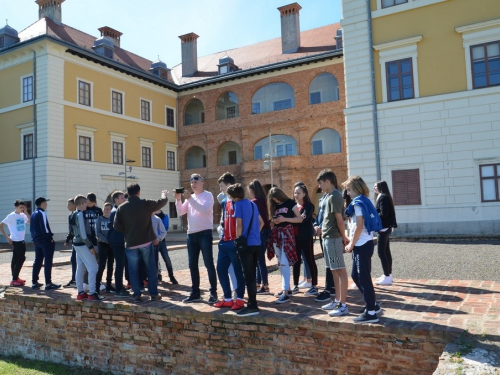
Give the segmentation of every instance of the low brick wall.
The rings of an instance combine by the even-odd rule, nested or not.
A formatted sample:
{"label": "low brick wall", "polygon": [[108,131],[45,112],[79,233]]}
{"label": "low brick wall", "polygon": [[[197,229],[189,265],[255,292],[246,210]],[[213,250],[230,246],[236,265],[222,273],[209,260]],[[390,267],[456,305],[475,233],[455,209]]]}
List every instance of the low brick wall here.
{"label": "low brick wall", "polygon": [[160,307],[155,303],[146,303],[138,306],[123,304],[78,302],[46,297],[19,295],[7,291],[0,301],[0,355],[19,354],[24,357],[105,370],[115,373],[136,373],[140,374],[165,373],[188,374],[239,373],[276,373],[285,374],[338,373],[431,374],[435,370],[444,347],[456,334],[455,330],[433,329],[419,323],[410,328],[408,324],[370,325],[359,325],[320,318],[297,319],[289,312],[267,317],[266,311],[257,317],[239,318],[230,313],[197,311],[188,305],[178,306],[166,303]]}

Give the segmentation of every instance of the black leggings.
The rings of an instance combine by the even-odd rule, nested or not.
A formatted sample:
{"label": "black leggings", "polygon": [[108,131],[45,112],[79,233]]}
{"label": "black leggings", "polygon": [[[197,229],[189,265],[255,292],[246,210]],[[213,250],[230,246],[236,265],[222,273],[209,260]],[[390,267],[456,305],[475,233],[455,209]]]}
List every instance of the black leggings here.
{"label": "black leggings", "polygon": [[11,264],[12,280],[15,281],[18,279],[21,270],[26,258],[25,255],[26,250],[26,246],[24,241],[13,241],[13,254]]}
{"label": "black leggings", "polygon": [[385,276],[388,276],[392,274],[392,258],[390,248],[390,243],[389,239],[392,232],[392,228],[388,228],[385,232],[379,232],[377,236],[377,247],[378,255],[380,259],[383,270]]}
{"label": "black leggings", "polygon": [[299,260],[294,264],[293,269],[293,275],[294,285],[298,285],[299,280],[300,276],[301,266],[301,255],[303,254],[306,261],[306,264],[310,269],[312,281],[312,286],[317,286],[318,272],[317,266],[314,257],[313,242],[313,238],[309,237],[304,239],[296,238],[296,250]]}

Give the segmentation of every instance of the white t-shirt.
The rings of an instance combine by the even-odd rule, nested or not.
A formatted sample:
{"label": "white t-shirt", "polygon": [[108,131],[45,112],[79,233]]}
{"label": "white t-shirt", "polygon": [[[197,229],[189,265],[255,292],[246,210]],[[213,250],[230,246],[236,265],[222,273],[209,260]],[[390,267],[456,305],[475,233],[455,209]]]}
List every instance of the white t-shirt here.
{"label": "white t-shirt", "polygon": [[[364,245],[364,244],[369,241],[374,239],[373,238],[370,233],[369,234],[364,226],[364,219],[363,221],[363,229],[359,238],[355,245],[356,246],[360,246]],[[352,232],[351,232],[353,236],[356,226],[356,219],[359,216],[363,216],[362,208],[358,206],[354,205],[355,213],[356,218],[354,218],[353,217],[354,225]]]}
{"label": "white t-shirt", "polygon": [[25,240],[25,225],[28,221],[28,217],[23,213],[19,214],[12,212],[1,222],[7,225],[10,233],[10,239],[17,242]]}

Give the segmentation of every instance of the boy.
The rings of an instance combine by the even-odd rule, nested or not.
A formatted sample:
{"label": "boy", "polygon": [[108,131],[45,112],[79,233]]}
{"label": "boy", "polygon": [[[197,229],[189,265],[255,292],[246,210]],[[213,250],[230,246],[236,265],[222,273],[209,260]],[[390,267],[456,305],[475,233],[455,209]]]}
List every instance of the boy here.
{"label": "boy", "polygon": [[323,193],[327,194],[324,212],[324,216],[321,228],[321,233],[323,240],[323,246],[326,255],[325,258],[326,267],[332,271],[336,293],[334,301],[321,307],[326,310],[331,310],[329,316],[341,316],[349,314],[348,308],[346,304],[346,300],[348,287],[348,278],[343,254],[344,246],[350,243],[345,234],[343,214],[343,206],[344,202],[341,192],[336,188],[338,185],[336,175],[330,169],[325,169],[318,174],[317,181]]}
{"label": "boy", "polygon": [[[74,248],[72,245],[72,254],[70,259],[72,268],[72,275],[71,280],[62,287],[66,288],[76,288],[76,283],[75,279],[76,271],[76,253]],[[70,242],[74,238],[71,230],[71,226],[69,223],[70,214],[68,218],[69,231],[64,244],[65,247],[68,247]],[[70,198],[67,202],[67,209],[72,213],[77,209],[74,202],[74,198]]]}
{"label": "boy", "polygon": [[234,215],[236,219],[236,237],[244,236],[247,240],[247,250],[238,253],[242,268],[247,289],[248,297],[248,303],[247,307],[237,312],[237,316],[251,316],[259,314],[256,297],[257,292],[256,283],[256,274],[257,264],[260,253],[261,246],[260,231],[265,224],[259,213],[257,206],[252,202],[245,198],[245,192],[241,184],[235,184],[228,187],[227,193],[234,203],[235,208]]}
{"label": "boy", "polygon": [[[25,224],[31,222],[27,214],[27,208],[25,202],[21,200],[16,200],[14,204],[15,210],[6,217],[0,224],[0,231],[13,247],[13,254],[11,264],[12,280],[9,286],[24,286],[26,281],[19,278],[19,274],[26,258],[25,257],[26,247],[24,239],[25,239]],[[9,227],[10,236],[7,236],[3,226]]]}
{"label": "boy", "polygon": [[96,288],[98,288],[101,284],[103,273],[107,263],[106,292],[109,293],[115,293],[116,289],[111,284],[113,272],[114,256],[112,247],[109,244],[107,238],[109,227],[110,214],[113,207],[112,203],[106,202],[103,206],[103,215],[98,217],[95,222],[96,230],[96,235],[98,243],[98,260],[99,267],[96,279]]}
{"label": "boy", "polygon": [[[98,270],[98,265],[96,259],[96,252],[93,244],[90,240],[86,232],[84,217],[84,213],[87,208],[87,199],[82,195],[75,196],[75,203],[77,210],[71,215],[70,220],[73,236],[74,234],[73,243],[77,256],[77,262],[76,281],[78,293],[77,300],[80,301],[86,299],[91,302],[100,302],[104,297],[99,296],[96,290],[96,277]],[[86,269],[88,271],[89,287],[89,295],[84,291],[83,282],[83,275]]]}
{"label": "boy", "polygon": [[[169,275],[170,281],[173,285],[177,285],[178,283],[174,276],[171,260],[168,254],[168,250],[165,242],[165,238],[168,231],[169,223],[169,217],[160,210],[156,211],[153,217],[153,228],[159,235],[162,231],[162,225],[165,232],[165,234],[161,240],[159,240],[157,255],[158,273],[158,280],[161,281],[161,271],[159,263],[159,254],[161,254],[166,266]],[[160,222],[157,222],[156,218],[160,219]],[[156,221],[156,226],[154,225]]]}

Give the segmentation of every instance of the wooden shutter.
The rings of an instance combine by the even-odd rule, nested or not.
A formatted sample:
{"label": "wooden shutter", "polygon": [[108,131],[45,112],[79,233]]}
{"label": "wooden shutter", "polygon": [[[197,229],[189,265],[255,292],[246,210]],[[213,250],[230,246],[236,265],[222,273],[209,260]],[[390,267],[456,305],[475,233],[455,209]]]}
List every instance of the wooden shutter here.
{"label": "wooden shutter", "polygon": [[413,169],[411,170],[402,170],[392,171],[393,191],[393,199],[395,205],[420,205],[421,203],[419,169]]}

